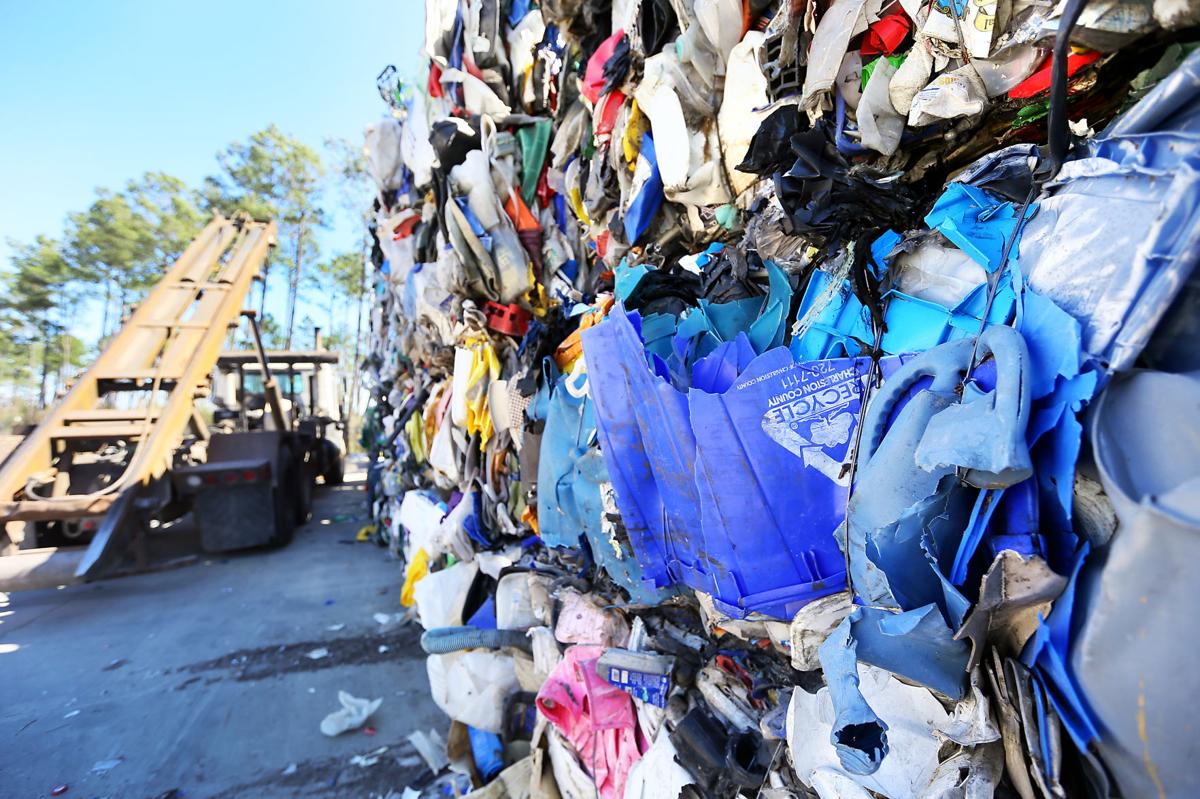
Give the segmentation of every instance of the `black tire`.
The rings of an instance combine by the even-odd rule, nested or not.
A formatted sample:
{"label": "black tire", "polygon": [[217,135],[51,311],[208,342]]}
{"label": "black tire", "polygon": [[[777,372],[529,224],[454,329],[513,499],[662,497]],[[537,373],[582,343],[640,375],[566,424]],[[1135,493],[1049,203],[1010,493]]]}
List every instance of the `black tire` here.
{"label": "black tire", "polygon": [[294,462],[292,491],[294,498],[295,527],[299,527],[309,522],[312,517],[312,503],[314,487],[314,480],[311,463],[298,457]]}
{"label": "black tire", "polygon": [[344,456],[338,454],[334,458],[327,469],[323,477],[325,485],[330,486],[335,486],[343,484],[344,480],[345,462]]}
{"label": "black tire", "polygon": [[278,483],[272,490],[274,533],[269,542],[270,546],[283,547],[290,543],[293,538],[296,524],[296,471],[294,462],[290,456],[290,451],[285,449],[280,454],[279,463],[282,470]]}

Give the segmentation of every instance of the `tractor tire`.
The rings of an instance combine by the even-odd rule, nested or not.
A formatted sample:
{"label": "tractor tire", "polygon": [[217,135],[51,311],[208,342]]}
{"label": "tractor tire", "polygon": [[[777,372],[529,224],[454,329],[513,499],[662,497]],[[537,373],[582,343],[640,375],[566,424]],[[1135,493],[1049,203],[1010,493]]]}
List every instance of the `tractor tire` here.
{"label": "tractor tire", "polygon": [[293,473],[294,477],[293,488],[295,500],[294,508],[295,514],[295,526],[299,527],[309,522],[312,517],[312,504],[315,479],[311,472],[312,468],[311,462],[302,457],[293,461]]}
{"label": "tractor tire", "polygon": [[294,536],[297,518],[297,486],[295,462],[291,456],[290,450],[286,449],[280,454],[279,462],[282,470],[277,484],[272,490],[274,533],[268,543],[269,546],[282,547],[290,543]]}
{"label": "tractor tire", "polygon": [[339,453],[331,462],[323,476],[325,485],[330,486],[337,486],[343,484],[344,480],[345,464],[345,457]]}

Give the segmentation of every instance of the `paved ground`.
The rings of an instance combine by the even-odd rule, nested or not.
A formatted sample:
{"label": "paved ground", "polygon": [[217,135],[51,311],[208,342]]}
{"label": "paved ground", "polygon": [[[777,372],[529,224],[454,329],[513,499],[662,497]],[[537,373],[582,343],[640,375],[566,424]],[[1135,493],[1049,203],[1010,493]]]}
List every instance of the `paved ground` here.
{"label": "paved ground", "polygon": [[[363,485],[358,481],[333,490],[319,489],[313,519],[286,549],[215,558],[190,567],[68,588],[0,596],[0,795],[5,799],[48,796],[55,786],[67,784],[66,798],[209,799],[379,796],[427,781],[429,773],[405,739],[414,729],[446,729],[447,721],[430,699],[425,667],[413,626],[381,628],[372,614],[399,612],[400,568],[373,544],[350,543],[365,519]],[[319,732],[320,719],[338,707],[338,689],[384,702],[372,721],[376,735],[354,732],[331,740]],[[351,765],[351,757],[389,747],[374,766]],[[322,647],[330,651],[326,658],[309,659],[306,653]]]}

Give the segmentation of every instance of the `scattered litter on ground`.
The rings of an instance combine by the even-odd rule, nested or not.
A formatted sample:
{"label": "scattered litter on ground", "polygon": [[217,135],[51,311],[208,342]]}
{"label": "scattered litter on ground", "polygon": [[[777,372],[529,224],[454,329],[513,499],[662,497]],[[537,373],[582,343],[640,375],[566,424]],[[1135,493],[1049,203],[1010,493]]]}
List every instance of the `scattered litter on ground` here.
{"label": "scattered litter on ground", "polygon": [[345,691],[338,691],[338,700],[342,707],[326,716],[320,724],[320,729],[323,734],[333,737],[363,725],[366,721],[379,707],[382,703],[382,698],[373,700],[357,698]]}
{"label": "scattered litter on ground", "polygon": [[381,758],[388,750],[388,746],[384,746],[364,754],[351,757],[350,764],[358,766],[362,768],[373,766],[378,763]]}
{"label": "scattered litter on ground", "polygon": [[118,758],[99,761],[94,764],[91,769],[91,773],[103,775],[125,762],[123,756]]}

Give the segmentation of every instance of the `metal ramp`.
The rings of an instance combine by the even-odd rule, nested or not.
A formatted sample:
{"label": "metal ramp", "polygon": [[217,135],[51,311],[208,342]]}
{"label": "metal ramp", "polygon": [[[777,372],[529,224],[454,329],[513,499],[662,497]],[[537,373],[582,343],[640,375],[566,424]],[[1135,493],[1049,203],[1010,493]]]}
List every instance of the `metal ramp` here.
{"label": "metal ramp", "polygon": [[[237,324],[243,303],[275,240],[275,222],[257,222],[240,212],[230,219],[216,215],[142,301],[92,365],[0,467],[0,522],[75,520],[107,514],[79,568],[79,576],[98,561],[123,518],[133,506],[136,492],[146,489],[171,468],[174,455],[189,434],[206,441],[208,432],[193,403],[207,392],[209,378],[219,356],[229,328]],[[102,485],[75,486],[72,470],[81,462],[108,457],[109,468]]]}

